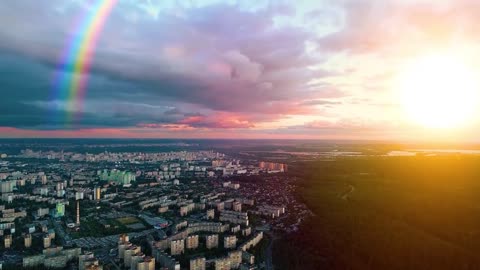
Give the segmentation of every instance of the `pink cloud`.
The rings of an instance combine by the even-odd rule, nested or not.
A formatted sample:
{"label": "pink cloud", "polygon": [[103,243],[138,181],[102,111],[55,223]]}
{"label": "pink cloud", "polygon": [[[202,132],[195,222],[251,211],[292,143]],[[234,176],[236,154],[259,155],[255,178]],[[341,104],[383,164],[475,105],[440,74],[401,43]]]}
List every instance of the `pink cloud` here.
{"label": "pink cloud", "polygon": [[197,116],[187,117],[179,123],[187,124],[191,126],[203,127],[210,128],[249,128],[254,127],[254,124],[250,122],[243,117],[238,115],[234,115],[227,113],[219,113],[209,117],[203,116]]}
{"label": "pink cloud", "polygon": [[182,119],[176,123],[171,124],[157,123],[142,123],[136,126],[144,128],[169,129],[183,130],[202,129],[232,129],[251,128],[255,126],[254,123],[245,116],[241,114],[235,114],[223,112],[218,112],[208,116],[202,115],[198,115],[188,116]]}

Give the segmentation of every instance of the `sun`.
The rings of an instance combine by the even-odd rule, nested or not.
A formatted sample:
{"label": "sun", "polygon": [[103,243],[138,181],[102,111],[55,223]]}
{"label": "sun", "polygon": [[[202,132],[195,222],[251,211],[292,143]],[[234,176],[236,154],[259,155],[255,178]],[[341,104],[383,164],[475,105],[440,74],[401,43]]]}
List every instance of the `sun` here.
{"label": "sun", "polygon": [[475,115],[479,102],[479,91],[473,70],[460,58],[445,54],[436,54],[434,55],[428,55],[418,58],[406,65],[398,78],[397,84],[400,100],[406,112],[408,118],[416,123],[429,128],[454,128],[470,123]]}

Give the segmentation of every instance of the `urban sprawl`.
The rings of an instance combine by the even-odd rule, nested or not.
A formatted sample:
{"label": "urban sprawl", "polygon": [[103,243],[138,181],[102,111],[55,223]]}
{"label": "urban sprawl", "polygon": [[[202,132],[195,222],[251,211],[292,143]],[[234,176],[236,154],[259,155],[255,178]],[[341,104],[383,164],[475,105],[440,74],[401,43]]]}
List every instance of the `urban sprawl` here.
{"label": "urban sprawl", "polygon": [[[302,220],[310,214],[309,210],[293,196],[293,180],[286,173],[288,169],[286,164],[270,162],[235,159],[214,151],[144,153],[124,152],[118,153],[104,152],[95,154],[55,151],[37,151],[26,149],[15,155],[0,154],[0,255],[0,266],[8,266],[83,269],[189,269],[193,270],[212,269],[271,269],[271,242],[278,234],[296,231]],[[262,181],[251,181],[256,177],[261,177]]]}

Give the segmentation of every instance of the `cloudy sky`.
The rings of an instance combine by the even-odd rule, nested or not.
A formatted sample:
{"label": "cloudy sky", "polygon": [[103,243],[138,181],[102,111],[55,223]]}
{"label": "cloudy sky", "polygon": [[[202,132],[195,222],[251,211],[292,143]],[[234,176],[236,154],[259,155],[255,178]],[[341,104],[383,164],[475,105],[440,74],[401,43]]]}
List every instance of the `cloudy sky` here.
{"label": "cloudy sky", "polygon": [[[78,22],[92,11],[96,1],[82,0],[4,0],[0,6],[0,137],[99,137],[184,138],[307,138],[370,139],[427,137],[437,131],[427,130],[408,121],[393,91],[392,82],[404,62],[432,50],[456,50],[471,54],[472,63],[478,63],[479,16],[480,2],[473,0],[388,0],[218,1],[119,0],[108,17],[97,42],[88,79],[83,107],[71,109],[64,94],[59,94],[55,86],[55,77],[73,71],[61,67],[62,55],[71,40],[76,37]],[[67,116],[72,113],[78,116],[72,125]],[[473,127],[455,133],[470,134]]]}

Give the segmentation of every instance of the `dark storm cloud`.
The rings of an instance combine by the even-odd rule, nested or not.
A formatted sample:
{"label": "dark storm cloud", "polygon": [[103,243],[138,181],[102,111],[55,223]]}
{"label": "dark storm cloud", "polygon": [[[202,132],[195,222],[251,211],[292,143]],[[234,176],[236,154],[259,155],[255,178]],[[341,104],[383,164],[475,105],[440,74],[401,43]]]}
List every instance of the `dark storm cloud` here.
{"label": "dark storm cloud", "polygon": [[[133,1],[123,1],[114,9],[100,37],[90,75],[80,126],[134,126],[140,123],[186,123],[190,116],[203,116],[202,120],[189,123],[193,127],[212,127],[217,115],[223,113],[237,116],[230,122],[234,124],[217,125],[227,127],[238,125],[247,127],[254,125],[241,119],[257,118],[247,114],[265,114],[278,116],[307,112],[309,104],[302,104],[302,100],[323,98],[322,90],[314,91],[307,84],[311,79],[331,76],[327,71],[308,69],[310,65],[318,64],[321,59],[305,52],[305,42],[314,37],[308,30],[295,26],[275,27],[273,17],[291,14],[285,6],[273,6],[251,11],[244,10],[234,5],[215,4],[197,8],[183,9],[180,14],[162,13],[156,18],[149,16]],[[69,41],[75,38],[75,23],[88,8],[88,1],[51,1],[48,5],[40,1],[21,0],[4,2],[0,8],[0,24],[16,27],[1,27],[0,32],[0,50],[4,52],[0,58],[1,75],[0,82],[5,98],[0,101],[2,115],[0,125],[6,126],[39,128],[54,127],[62,128],[64,120],[61,115],[67,113],[66,100],[61,100],[54,90],[53,78],[57,73],[62,54]],[[63,72],[71,72],[70,67],[64,67]]]}

